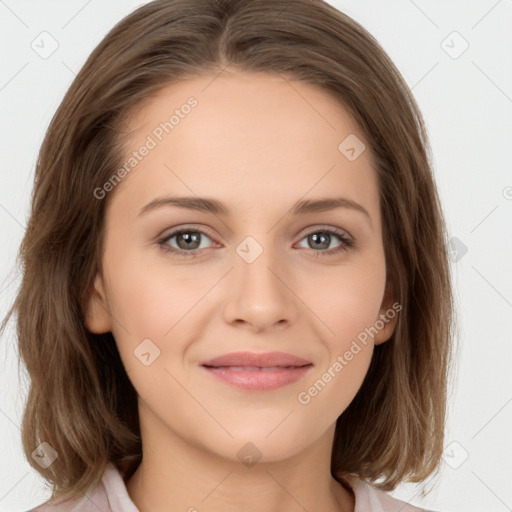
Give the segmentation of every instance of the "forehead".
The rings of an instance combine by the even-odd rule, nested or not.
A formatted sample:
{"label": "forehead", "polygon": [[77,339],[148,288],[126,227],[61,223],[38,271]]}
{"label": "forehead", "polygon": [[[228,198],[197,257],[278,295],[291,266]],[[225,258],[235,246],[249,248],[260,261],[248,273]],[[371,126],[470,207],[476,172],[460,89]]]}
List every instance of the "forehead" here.
{"label": "forehead", "polygon": [[[146,202],[164,193],[217,197],[224,202],[249,208],[262,206],[262,199],[272,206],[275,200],[292,204],[299,198],[341,195],[361,202],[364,195],[370,203],[378,202],[376,177],[367,141],[357,124],[342,104],[331,94],[316,86],[270,74],[238,72],[197,77],[169,85],[135,109],[128,121],[129,136],[125,145],[127,157],[144,145],[152,147],[124,180],[122,187]],[[366,147],[356,159],[349,159],[344,151],[355,142],[357,152]]]}

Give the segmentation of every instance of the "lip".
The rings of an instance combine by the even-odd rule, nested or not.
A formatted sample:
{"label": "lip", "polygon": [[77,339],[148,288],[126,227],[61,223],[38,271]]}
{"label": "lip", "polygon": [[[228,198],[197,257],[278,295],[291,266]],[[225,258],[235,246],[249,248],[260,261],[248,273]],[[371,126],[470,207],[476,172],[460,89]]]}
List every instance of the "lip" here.
{"label": "lip", "polygon": [[279,352],[255,353],[253,352],[231,352],[200,363],[203,366],[225,367],[228,366],[253,366],[262,368],[267,367],[279,366],[286,367],[290,366],[297,367],[312,364],[310,361],[287,353]]}
{"label": "lip", "polygon": [[241,352],[237,352],[223,355],[207,361],[200,363],[202,368],[215,378],[229,385],[242,389],[253,391],[269,391],[277,389],[295,382],[302,378],[314,366],[311,362],[293,355],[280,352],[261,353]]}

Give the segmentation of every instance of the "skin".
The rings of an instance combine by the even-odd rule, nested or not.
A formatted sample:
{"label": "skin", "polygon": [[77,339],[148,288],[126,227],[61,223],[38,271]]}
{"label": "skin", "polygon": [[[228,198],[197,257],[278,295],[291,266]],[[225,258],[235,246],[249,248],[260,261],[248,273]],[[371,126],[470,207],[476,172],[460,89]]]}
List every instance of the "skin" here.
{"label": "skin", "polygon": [[[129,495],[141,512],[201,510],[259,512],[354,511],[354,493],[331,477],[329,465],[336,420],[354,398],[367,372],[374,345],[390,339],[396,321],[390,321],[306,406],[298,402],[297,394],[313,385],[363,330],[374,324],[393,302],[386,292],[386,274],[377,179],[365,138],[342,104],[320,88],[276,76],[227,70],[221,76],[208,75],[171,85],[143,105],[131,116],[127,155],[142,145],[151,131],[193,95],[199,104],[166,136],[111,193],[107,210],[102,273],[97,275],[85,319],[91,333],[112,332],[128,375],[138,394],[144,460],[126,484]],[[243,391],[216,380],[199,367],[200,362],[239,349],[256,352],[282,351],[307,359],[315,365],[304,379],[272,391]],[[165,195],[211,197],[225,203],[233,212],[227,216],[166,206],[138,216],[139,211],[152,200]],[[366,208],[370,218],[355,209],[345,208],[293,216],[288,211],[297,200],[344,196]],[[182,226],[207,232],[191,250],[177,235],[166,245],[199,254],[194,258],[166,253],[157,241]],[[338,228],[355,241],[355,246],[328,256],[324,252],[344,245],[335,235],[318,249],[309,234],[322,232],[322,228]],[[337,147],[351,133],[366,144],[366,150],[354,161],[349,161]],[[161,354],[147,367],[133,353],[143,340],[150,338]],[[249,264],[235,250],[250,235],[264,251]],[[242,463],[236,453],[249,442],[256,446],[262,456],[251,468]]]}

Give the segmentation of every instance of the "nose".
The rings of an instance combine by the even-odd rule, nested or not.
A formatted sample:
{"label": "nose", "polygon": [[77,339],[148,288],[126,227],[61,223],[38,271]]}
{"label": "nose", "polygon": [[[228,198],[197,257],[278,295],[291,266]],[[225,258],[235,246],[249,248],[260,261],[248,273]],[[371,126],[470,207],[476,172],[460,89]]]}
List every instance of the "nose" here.
{"label": "nose", "polygon": [[224,315],[226,322],[245,326],[255,332],[260,332],[267,329],[278,328],[283,329],[295,322],[298,315],[298,306],[299,300],[293,290],[293,278],[289,269],[284,269],[284,265],[275,256],[274,252],[265,248],[255,260],[250,262],[237,254],[233,270],[229,274],[228,293],[224,311]]}

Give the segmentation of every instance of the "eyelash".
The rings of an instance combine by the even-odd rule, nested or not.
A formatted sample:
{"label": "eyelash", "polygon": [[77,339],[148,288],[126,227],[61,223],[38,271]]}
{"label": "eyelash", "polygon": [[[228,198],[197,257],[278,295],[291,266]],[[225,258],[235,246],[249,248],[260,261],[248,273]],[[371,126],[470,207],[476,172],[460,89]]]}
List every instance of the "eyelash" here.
{"label": "eyelash", "polygon": [[[172,232],[156,242],[163,251],[179,256],[190,257],[190,258],[198,256],[199,249],[195,249],[190,251],[186,251],[170,247],[167,243],[170,239],[182,233],[198,233],[211,239],[212,237],[200,229],[184,228]],[[306,234],[301,240],[313,234],[322,233],[336,236],[343,243],[338,248],[326,250],[311,250],[323,256],[332,256],[350,249],[355,246],[355,241],[344,235],[343,231],[331,228],[321,228]]]}

